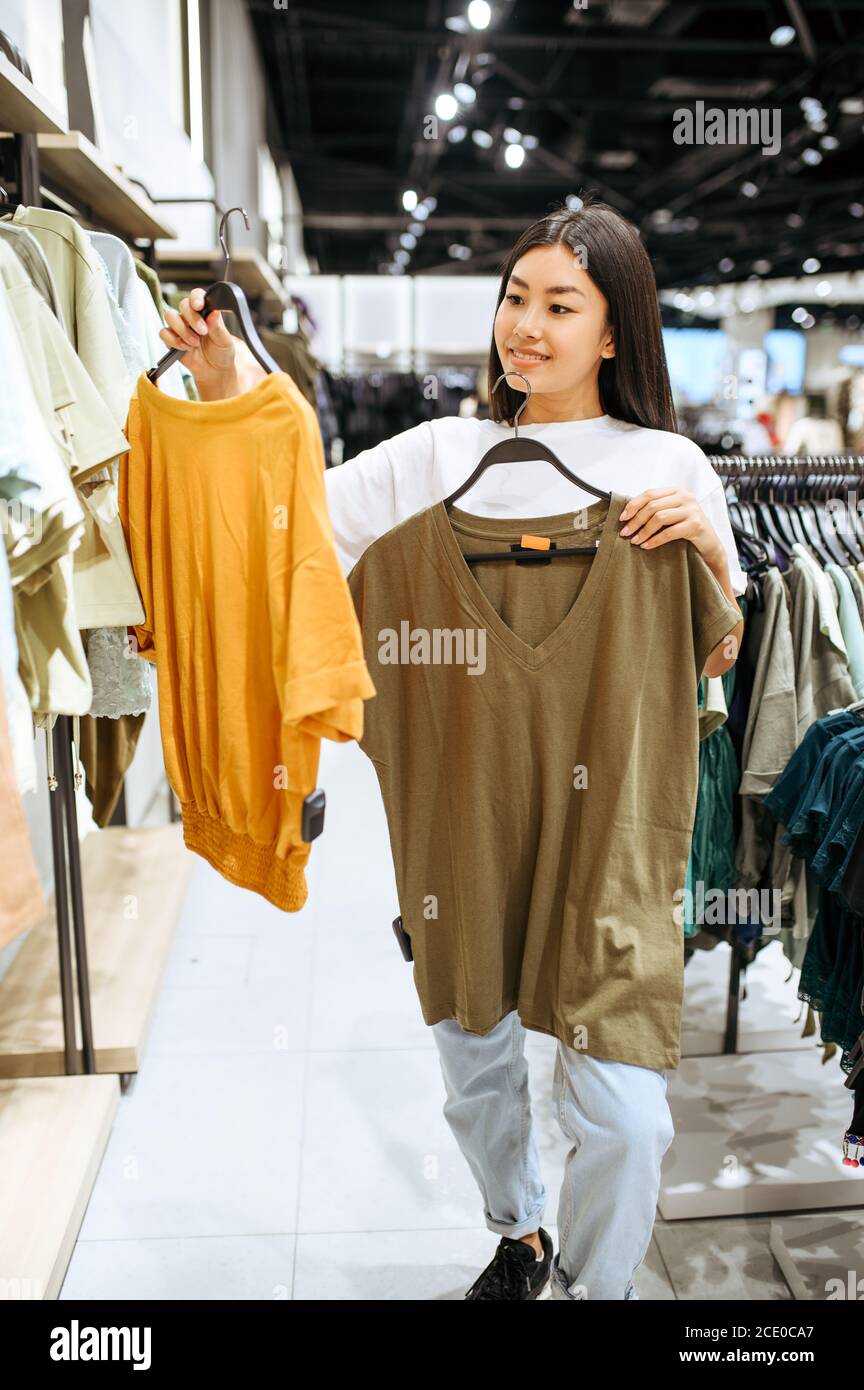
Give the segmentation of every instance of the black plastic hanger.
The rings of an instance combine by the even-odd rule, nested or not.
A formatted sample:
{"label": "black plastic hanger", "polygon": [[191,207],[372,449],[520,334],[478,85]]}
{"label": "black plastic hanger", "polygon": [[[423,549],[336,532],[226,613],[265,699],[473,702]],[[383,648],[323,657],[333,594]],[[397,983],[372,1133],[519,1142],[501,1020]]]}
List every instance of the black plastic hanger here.
{"label": "black plastic hanger", "polygon": [[[466,492],[488,467],[497,463],[544,460],[550,463],[576,485],[605,501],[611,502],[611,494],[587,482],[567,468],[548,446],[527,436],[518,436],[518,418],[529,402],[532,387],[528,379],[522,372],[503,372],[493,386],[493,394],[503,380],[510,375],[519,375],[527,387],[525,399],[515,414],[513,436],[494,445],[485,453],[469,478],[454,492],[443,501],[448,512],[456,499]],[[552,541],[550,549],[541,551],[525,548],[515,542],[508,551],[464,555],[465,562],[515,560],[521,563],[546,563],[555,558],[574,555],[595,555],[598,543],[585,547],[558,547]]]}
{"label": "black plastic hanger", "polygon": [[[237,206],[226,211],[220,220],[219,239],[225,258],[222,280],[213,283],[206,289],[204,304],[200,313],[206,319],[213,310],[231,310],[237,317],[240,333],[253,355],[266,372],[270,373],[282,370],[273,357],[269,354],[261,341],[253,322],[245,294],[239,285],[228,280],[228,270],[230,258],[226,240],[226,224],[231,213],[238,211],[242,213],[247,229],[251,226],[244,208]],[[149,380],[154,383],[168,367],[184,356],[186,349],[171,349],[146,373]]]}

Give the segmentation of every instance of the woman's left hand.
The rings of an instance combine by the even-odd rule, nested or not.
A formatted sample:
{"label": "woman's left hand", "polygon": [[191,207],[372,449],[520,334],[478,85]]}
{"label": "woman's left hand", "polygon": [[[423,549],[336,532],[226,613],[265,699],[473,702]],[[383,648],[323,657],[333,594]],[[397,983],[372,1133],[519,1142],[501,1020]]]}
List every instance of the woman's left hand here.
{"label": "woman's left hand", "polygon": [[620,520],[624,525],[620,533],[643,548],[650,549],[675,539],[687,539],[698,549],[707,563],[717,559],[722,550],[722,544],[714,528],[691,493],[671,487],[646,490],[630,499],[621,513]]}

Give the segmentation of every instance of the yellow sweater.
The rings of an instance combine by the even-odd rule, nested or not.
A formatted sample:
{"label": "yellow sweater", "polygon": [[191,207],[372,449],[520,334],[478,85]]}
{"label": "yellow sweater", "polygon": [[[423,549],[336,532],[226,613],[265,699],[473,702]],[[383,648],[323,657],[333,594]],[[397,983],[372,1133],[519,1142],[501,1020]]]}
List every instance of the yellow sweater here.
{"label": "yellow sweater", "polygon": [[145,612],[145,623],[134,627],[138,653],[156,664],[164,766],[182,809],[184,842],[234,883],[257,892],[287,912],[301,909],[308,895],[305,872],[311,846],[300,837],[303,798],[316,787],[321,736],[341,743],[363,736],[363,701],[376,694],[365,660],[356,612],[337,558],[325,494],[323,451],[315,412],[288,375],[278,371],[242,395],[212,402],[196,402],[166,395],[142,373],[138,380],[125,427],[130,452],[120,459],[119,510]]}

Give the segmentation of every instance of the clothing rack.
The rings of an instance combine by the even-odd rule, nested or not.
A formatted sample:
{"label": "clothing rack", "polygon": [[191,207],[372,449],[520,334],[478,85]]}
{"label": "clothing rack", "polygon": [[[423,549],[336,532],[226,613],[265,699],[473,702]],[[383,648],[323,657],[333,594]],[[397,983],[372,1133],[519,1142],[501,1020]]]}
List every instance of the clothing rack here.
{"label": "clothing rack", "polygon": [[[55,777],[48,779],[56,925],[57,931],[65,1074],[69,1075],[96,1072],[80,853],[72,753],[73,733],[71,715],[57,715],[50,730],[46,728],[46,750],[51,739]],[[35,135],[14,134],[11,161],[16,202],[37,206],[40,186],[38,149]],[[82,1058],[79,1064],[74,997],[76,982],[80,1022]],[[74,940],[75,969],[73,973],[72,946]],[[3,178],[9,181],[4,169]]]}
{"label": "clothing rack", "polygon": [[[736,479],[758,477],[770,478],[779,474],[800,479],[806,484],[809,478],[824,478],[839,475],[864,474],[864,455],[809,455],[805,456],[761,455],[734,455],[708,455],[708,461],[719,475],[728,483],[734,483]],[[752,962],[751,945],[733,941],[731,945],[731,954],[723,1054],[735,1054],[738,1047],[738,1023],[741,968]]]}

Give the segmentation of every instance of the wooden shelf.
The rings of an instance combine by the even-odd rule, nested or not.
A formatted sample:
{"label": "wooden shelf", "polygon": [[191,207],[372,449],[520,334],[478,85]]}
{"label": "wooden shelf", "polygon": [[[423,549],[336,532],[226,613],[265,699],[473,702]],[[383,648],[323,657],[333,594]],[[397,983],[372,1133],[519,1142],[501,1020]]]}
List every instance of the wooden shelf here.
{"label": "wooden shelf", "polygon": [[[97,1073],[131,1073],[137,1071],[194,857],[184,846],[180,824],[144,828],[110,827],[90,833],[80,845],[96,1069]],[[52,906],[46,918],[28,933],[0,984],[0,1078],[65,1076],[61,1003],[59,994],[56,926]],[[126,916],[123,905],[136,903],[137,916]]]}
{"label": "wooden shelf", "polygon": [[4,1177],[0,1189],[0,1300],[56,1300],[60,1292],[120,1101],[120,1086],[117,1076],[83,1075],[0,1081],[0,1168]]}
{"label": "wooden shelf", "polygon": [[135,184],[131,183],[79,130],[62,134],[41,134],[37,135],[41,170],[61,188],[84,203],[92,210],[94,218],[99,218],[121,235],[132,238],[175,238],[177,233],[163,218],[159,210]]}
{"label": "wooden shelf", "polygon": [[[254,247],[239,247],[231,251],[229,278],[240,286],[250,301],[262,301],[267,308],[282,308],[288,301],[288,296],[275,272],[262,255]],[[158,248],[159,268],[179,281],[201,286],[223,277],[224,257],[221,246],[207,250],[185,250],[174,247]]]}
{"label": "wooden shelf", "polygon": [[4,54],[0,53],[0,131],[12,133],[44,133],[65,134],[68,129],[61,114],[11,62]]}

